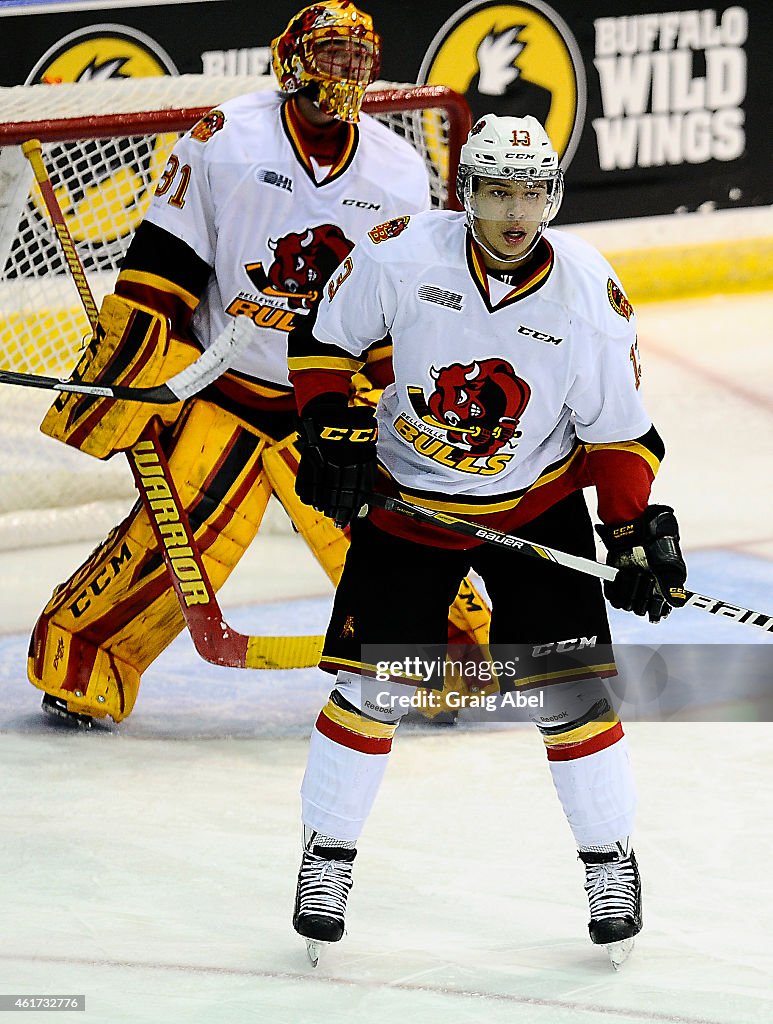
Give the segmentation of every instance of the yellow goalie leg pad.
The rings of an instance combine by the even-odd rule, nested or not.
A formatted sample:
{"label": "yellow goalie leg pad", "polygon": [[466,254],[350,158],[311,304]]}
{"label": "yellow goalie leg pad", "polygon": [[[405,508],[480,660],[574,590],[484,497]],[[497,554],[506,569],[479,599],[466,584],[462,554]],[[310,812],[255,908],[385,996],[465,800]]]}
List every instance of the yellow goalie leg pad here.
{"label": "yellow goalie leg pad", "polygon": [[[123,523],[117,527],[68,581],[57,588],[36,624],[30,647],[29,677],[34,686],[67,701],[68,709],[100,718],[109,715],[120,722],[134,707],[142,672],[184,627],[184,620],[144,508],[138,503]],[[216,590],[224,583],[257,532],[271,491],[261,463],[266,439],[243,427],[232,415],[202,400],[188,404],[167,448],[170,470],[191,523],[207,571]],[[155,508],[163,517],[165,496],[158,493]],[[170,501],[167,512],[170,524],[178,521]]]}
{"label": "yellow goalie leg pad", "polygon": [[[73,375],[82,381],[148,387],[162,383],[192,363],[200,354],[195,347],[169,335],[167,320],[148,307],[113,294],[104,299],[95,335],[84,350]],[[115,452],[131,448],[153,416],[170,426],[180,415],[182,403],[160,406],[96,398],[92,396],[62,393],[56,399],[40,425],[43,433],[100,459],[105,459]]]}
{"label": "yellow goalie leg pad", "polygon": [[348,531],[337,530],[331,519],[322,515],[300,501],[295,492],[295,481],[300,456],[295,445],[296,435],[294,434],[282,441],[267,447],[263,457],[265,471],[276,496],[319,563],[334,585],[339,582],[349,544]]}

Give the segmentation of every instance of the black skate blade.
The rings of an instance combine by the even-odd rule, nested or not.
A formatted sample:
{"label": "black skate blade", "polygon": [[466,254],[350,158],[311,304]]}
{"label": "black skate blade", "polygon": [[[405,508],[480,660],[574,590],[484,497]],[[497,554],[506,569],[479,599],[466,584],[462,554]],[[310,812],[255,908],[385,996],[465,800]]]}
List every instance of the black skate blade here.
{"label": "black skate blade", "polygon": [[66,702],[47,693],[42,698],[41,707],[44,713],[57,722],[63,724],[72,729],[83,731],[91,730],[94,722],[93,717],[68,710]]}

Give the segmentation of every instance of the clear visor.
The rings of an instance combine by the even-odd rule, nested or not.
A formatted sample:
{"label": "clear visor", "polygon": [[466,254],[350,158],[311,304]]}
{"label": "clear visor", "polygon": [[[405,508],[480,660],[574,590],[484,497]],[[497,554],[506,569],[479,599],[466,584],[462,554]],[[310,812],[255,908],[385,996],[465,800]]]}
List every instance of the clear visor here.
{"label": "clear visor", "polygon": [[480,178],[473,175],[470,180],[467,204],[469,211],[475,219],[489,222],[516,221],[520,223],[538,225],[545,220],[552,196],[553,184],[550,180],[530,179],[532,180]]}
{"label": "clear visor", "polygon": [[365,86],[371,81],[377,71],[379,56],[378,38],[371,31],[360,37],[349,35],[335,35],[329,29],[312,34],[308,44],[309,61],[314,72],[323,78],[354,83]]}

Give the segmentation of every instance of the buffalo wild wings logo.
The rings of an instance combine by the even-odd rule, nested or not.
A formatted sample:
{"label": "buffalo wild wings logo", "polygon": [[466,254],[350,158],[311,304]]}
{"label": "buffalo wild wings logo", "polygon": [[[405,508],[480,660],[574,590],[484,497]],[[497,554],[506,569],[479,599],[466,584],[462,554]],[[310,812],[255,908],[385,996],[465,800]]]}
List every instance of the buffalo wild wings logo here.
{"label": "buffalo wild wings logo", "polygon": [[408,398],[419,420],[414,424],[405,416],[398,417],[394,428],[421,455],[462,472],[492,476],[502,471],[514,455],[501,449],[515,448],[521,433],[517,428],[531,396],[531,389],[527,382],[516,374],[511,364],[501,358],[490,358],[465,364],[455,363],[439,368],[430,367],[429,374],[434,386],[427,398],[422,387],[408,386]]}
{"label": "buffalo wild wings logo", "polygon": [[607,292],[610,304],[616,313],[628,321],[633,313],[633,307],[620,288],[610,277],[607,283]]}
{"label": "buffalo wild wings logo", "polygon": [[[89,243],[95,260],[99,261],[99,249],[126,237],[137,227],[144,214],[176,136],[164,133],[151,139],[144,150],[129,152],[125,145],[114,147],[98,160],[89,161],[87,174],[69,175],[66,182],[53,175],[53,184],[75,243]],[[77,82],[100,82],[177,75],[178,71],[168,54],[150,36],[125,26],[99,24],[67,34],[46,51],[32,68],[25,84],[55,84]],[[49,163],[51,167],[84,161],[80,145],[60,143],[50,152]]]}
{"label": "buffalo wild wings logo", "polygon": [[270,327],[286,332],[292,329],[295,312],[315,309],[321,299],[324,287],[333,272],[344,260],[353,247],[353,243],[338,226],[327,223],[267,240],[267,245],[272,255],[271,262],[253,262],[245,265],[246,275],[261,295],[243,292],[229,304],[227,312],[232,315],[247,315],[259,326]]}
{"label": "buffalo wild wings logo", "polygon": [[[567,168],[577,148],[585,119],[586,103],[586,80],[580,49],[571,31],[556,11],[540,0],[518,3],[502,3],[495,0],[480,0],[466,4],[444,22],[427,49],[418,76],[418,83],[447,85],[465,96],[471,109],[473,124],[488,113],[504,116],[533,115],[543,124],[561,158],[562,167]],[[442,154],[432,153],[434,159],[441,160]]]}
{"label": "buffalo wild wings logo", "polygon": [[197,122],[191,130],[191,138],[203,143],[212,138],[214,134],[222,129],[225,124],[225,117],[222,111],[218,110],[212,110]]}

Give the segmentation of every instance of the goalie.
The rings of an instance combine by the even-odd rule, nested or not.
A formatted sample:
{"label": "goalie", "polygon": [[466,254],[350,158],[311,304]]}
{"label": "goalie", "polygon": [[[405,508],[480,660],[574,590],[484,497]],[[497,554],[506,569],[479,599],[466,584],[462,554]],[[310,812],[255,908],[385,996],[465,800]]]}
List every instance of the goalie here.
{"label": "goalie", "polygon": [[[43,431],[102,460],[132,447],[150,422],[157,431],[213,585],[220,588],[256,534],[271,493],[276,495],[334,583],[340,576],[349,536],[300,502],[293,489],[298,457],[294,444],[295,403],[287,372],[287,332],[314,311],[325,288],[334,289],[338,278],[330,277],[374,218],[405,216],[429,207],[428,185],[423,161],[410,145],[360,111],[366,86],[378,76],[381,44],[370,17],[345,0],[329,0],[301,10],[272,44],[273,66],[282,91],[260,91],[229,101],[200,120],[175,146],[122,266],[115,290],[103,303],[98,329],[75,372],[88,381],[108,371],[111,383],[150,387],[186,367],[239,316],[250,320],[255,339],[229,372],[183,406],[140,406],[72,394],[60,396],[44,418]],[[84,724],[107,715],[120,722],[133,711],[143,671],[183,628],[183,618],[145,512],[139,502],[71,578],[57,588],[35,626],[29,650],[28,677],[43,692],[44,710]],[[353,405],[372,405],[391,378],[390,339],[386,336],[369,349],[363,372],[354,379],[348,396]],[[483,642],[489,618],[486,606],[466,581],[450,617],[450,636]]]}

